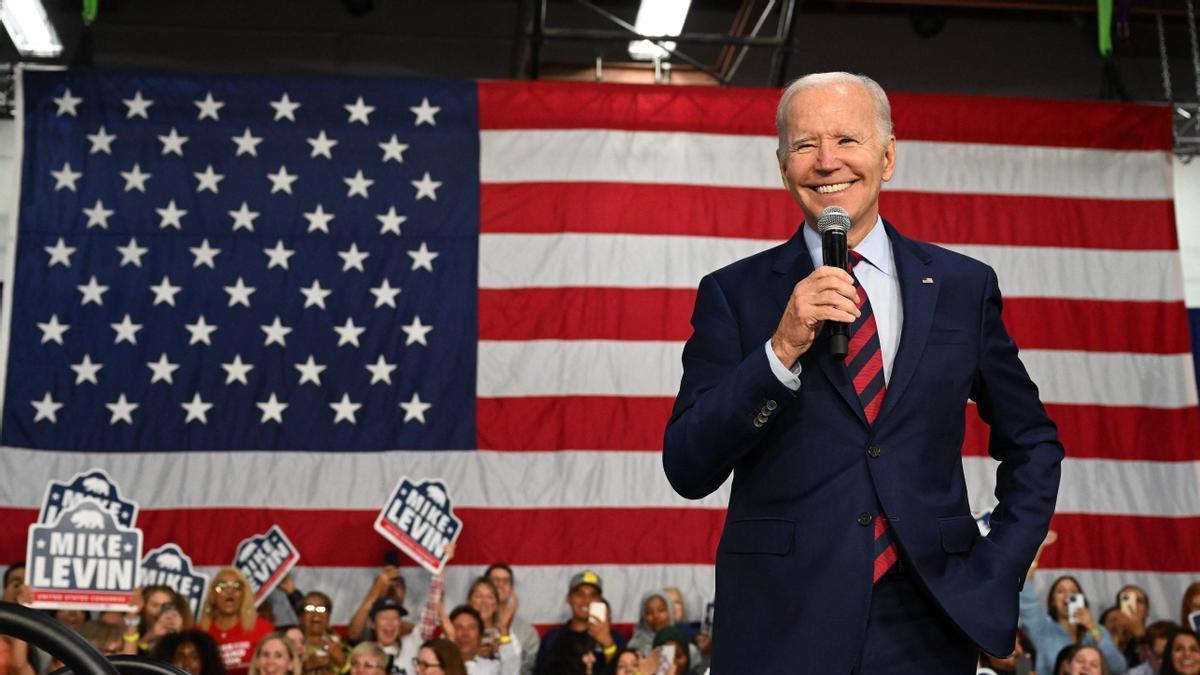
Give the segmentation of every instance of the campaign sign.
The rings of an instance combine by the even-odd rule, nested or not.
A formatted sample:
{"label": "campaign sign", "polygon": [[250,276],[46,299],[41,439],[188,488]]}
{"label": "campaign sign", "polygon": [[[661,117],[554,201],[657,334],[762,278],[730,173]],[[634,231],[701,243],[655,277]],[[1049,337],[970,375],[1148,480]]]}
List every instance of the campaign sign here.
{"label": "campaign sign", "polygon": [[453,514],[452,503],[443,481],[427,479],[416,485],[406,477],[402,477],[396,489],[374,523],[374,529],[425,568],[434,573],[439,572],[445,565],[444,545],[456,540],[461,531],[462,521]]}
{"label": "campaign sign", "polygon": [[244,540],[238,545],[233,566],[246,575],[254,588],[254,596],[256,607],[273,590],[300,559],[299,553],[278,525],[273,525],[265,534],[253,536]]}
{"label": "campaign sign", "polygon": [[192,561],[177,544],[168,543],[147,553],[141,564],[141,579],[144,586],[159,585],[166,586],[174,590],[187,600],[193,610],[195,618],[199,619],[210,576],[195,571]]}
{"label": "campaign sign", "polygon": [[121,526],[108,506],[97,500],[86,498],[77,501],[68,509],[63,510],[56,522],[49,524],[34,524],[29,527],[27,550],[27,582],[31,589],[32,607],[114,611],[132,610],[131,593],[140,585],[139,572],[142,549],[142,532],[135,528]]}
{"label": "campaign sign", "polygon": [[96,468],[76,475],[68,482],[52,481],[48,484],[37,523],[55,523],[61,512],[69,509],[76,503],[83,499],[91,499],[102,505],[117,521],[122,527],[134,527],[139,504],[131,500],[122,499],[117,485],[103,469]]}

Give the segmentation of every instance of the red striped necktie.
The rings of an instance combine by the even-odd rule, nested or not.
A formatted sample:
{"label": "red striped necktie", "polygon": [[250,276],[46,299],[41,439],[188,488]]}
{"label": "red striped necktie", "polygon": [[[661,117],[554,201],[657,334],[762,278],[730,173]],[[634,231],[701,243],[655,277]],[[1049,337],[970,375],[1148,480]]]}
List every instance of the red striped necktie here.
{"label": "red striped necktie", "polygon": [[[848,374],[859,397],[868,423],[872,425],[879,413],[886,391],[881,346],[877,328],[877,323],[864,287],[855,277],[857,296],[857,305],[861,313],[850,329],[848,352],[845,359]],[[897,551],[885,516],[881,511],[875,521],[875,535],[873,578],[876,582],[897,561]],[[849,250],[850,272],[865,258],[856,251]]]}

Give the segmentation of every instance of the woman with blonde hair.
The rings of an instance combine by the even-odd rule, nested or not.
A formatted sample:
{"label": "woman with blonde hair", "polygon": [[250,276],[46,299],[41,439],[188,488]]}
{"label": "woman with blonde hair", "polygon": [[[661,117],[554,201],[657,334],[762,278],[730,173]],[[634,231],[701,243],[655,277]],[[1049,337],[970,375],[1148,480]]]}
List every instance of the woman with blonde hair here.
{"label": "woman with blonde hair", "polygon": [[211,635],[219,646],[227,672],[231,675],[248,675],[255,647],[261,639],[274,630],[273,624],[257,615],[253,595],[253,590],[247,578],[236,568],[226,567],[220,569],[214,577],[204,602],[202,616],[197,626]]}
{"label": "woman with blonde hair", "polygon": [[301,675],[302,671],[300,653],[284,634],[277,632],[273,632],[262,638],[259,642],[252,659],[249,675]]}

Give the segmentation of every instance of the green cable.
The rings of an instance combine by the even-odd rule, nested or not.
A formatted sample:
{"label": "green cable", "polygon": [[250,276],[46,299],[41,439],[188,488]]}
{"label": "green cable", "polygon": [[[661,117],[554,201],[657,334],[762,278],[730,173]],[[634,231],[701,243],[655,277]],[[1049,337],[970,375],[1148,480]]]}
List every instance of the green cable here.
{"label": "green cable", "polygon": [[86,25],[90,25],[95,21],[98,11],[99,0],[83,0],[82,5],[82,20]]}
{"label": "green cable", "polygon": [[1103,56],[1108,56],[1112,51],[1112,24],[1113,4],[1112,0],[1097,0],[1098,42],[1099,53]]}

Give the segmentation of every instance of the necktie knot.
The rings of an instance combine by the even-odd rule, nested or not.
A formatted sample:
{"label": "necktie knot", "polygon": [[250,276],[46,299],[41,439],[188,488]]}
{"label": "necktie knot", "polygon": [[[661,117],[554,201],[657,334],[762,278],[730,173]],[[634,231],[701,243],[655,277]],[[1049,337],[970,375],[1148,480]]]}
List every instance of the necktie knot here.
{"label": "necktie knot", "polygon": [[864,256],[853,248],[848,251],[848,265],[851,270],[859,263],[865,260]]}

